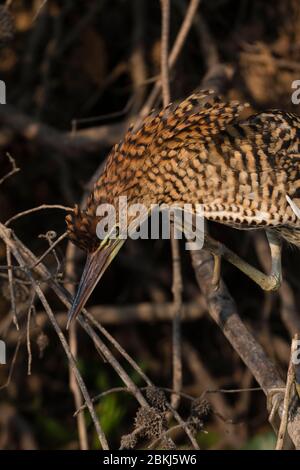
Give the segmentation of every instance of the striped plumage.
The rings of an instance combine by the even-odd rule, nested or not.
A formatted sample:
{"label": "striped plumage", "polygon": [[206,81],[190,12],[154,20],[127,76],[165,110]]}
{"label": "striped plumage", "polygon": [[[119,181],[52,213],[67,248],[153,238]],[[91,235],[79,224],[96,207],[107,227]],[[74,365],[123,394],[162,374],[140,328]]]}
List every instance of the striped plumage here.
{"label": "striped plumage", "polygon": [[207,219],[219,222],[241,229],[273,228],[290,242],[300,245],[300,220],[288,201],[287,196],[300,208],[300,156],[299,152],[300,118],[294,114],[273,110],[257,114],[242,121],[240,114],[244,107],[237,102],[225,102],[210,92],[203,91],[191,96],[178,105],[171,105],[159,112],[150,114],[138,129],[128,131],[123,141],[112,149],[102,175],[97,182],[84,210],[75,209],[74,214],[67,216],[68,232],[72,241],[89,252],[95,250],[100,242],[96,235],[96,209],[100,203],[110,203],[118,207],[118,196],[127,196],[129,204],[139,202],[148,206],[159,203],[173,204],[197,203],[203,205],[204,215]]}
{"label": "striped plumage", "polygon": [[[120,235],[116,237],[109,236],[101,240],[97,237],[96,228],[99,218],[96,214],[99,204],[111,204],[118,210],[120,196],[127,196],[127,204],[141,203],[149,209],[151,205],[164,204],[170,205],[201,204],[205,218],[241,229],[266,229],[272,260],[271,274],[267,276],[239,258],[235,254],[206,235],[205,246],[214,256],[215,268],[212,282],[217,288],[220,276],[220,260],[222,255],[265,290],[276,290],[281,283],[281,237],[300,247],[300,159],[299,155],[300,119],[295,115],[275,110],[260,113],[243,120],[240,116],[243,106],[236,102],[225,102],[210,92],[198,92],[178,105],[170,105],[158,113],[152,112],[137,129],[130,128],[123,141],[112,149],[103,172],[89,198],[85,210],[76,209],[66,218],[70,240],[87,251],[87,260],[77,293],[70,312],[68,324],[81,311],[95,286],[125,241]],[[128,216],[128,225],[132,222]]]}

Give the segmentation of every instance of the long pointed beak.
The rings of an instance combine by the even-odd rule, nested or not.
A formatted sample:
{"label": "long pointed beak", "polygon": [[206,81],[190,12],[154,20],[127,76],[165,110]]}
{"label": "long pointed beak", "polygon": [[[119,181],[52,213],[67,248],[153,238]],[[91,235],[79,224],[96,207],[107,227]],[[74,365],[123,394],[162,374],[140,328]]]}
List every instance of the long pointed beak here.
{"label": "long pointed beak", "polygon": [[122,246],[125,240],[122,239],[110,240],[110,244],[103,246],[93,253],[88,254],[85,266],[74,301],[68,315],[67,328],[68,329],[71,323],[84,307],[94,289],[102,276]]}

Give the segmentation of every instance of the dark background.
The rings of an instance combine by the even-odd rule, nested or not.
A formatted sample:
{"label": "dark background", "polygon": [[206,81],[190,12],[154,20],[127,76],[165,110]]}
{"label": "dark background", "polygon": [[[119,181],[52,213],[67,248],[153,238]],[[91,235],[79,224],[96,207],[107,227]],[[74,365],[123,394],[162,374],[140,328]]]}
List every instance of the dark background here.
{"label": "dark background", "polygon": [[[120,139],[128,121],[133,121],[152,88],[160,67],[161,12],[159,0],[46,1],[15,0],[0,16],[0,78],[6,82],[8,108],[0,110],[0,175],[5,175],[10,169],[6,151],[14,158],[20,171],[0,186],[0,215],[2,223],[18,212],[43,204],[59,204],[71,206],[81,200],[90,178],[104,159],[114,141]],[[203,0],[179,58],[171,74],[171,94],[173,100],[183,98],[199,86],[208,69],[212,50],[217,53],[218,63],[225,64],[231,79],[225,91],[227,98],[250,102],[252,112],[274,107],[298,113],[300,107],[291,103],[292,81],[300,78],[300,3],[295,0],[266,1],[252,0]],[[0,391],[0,448],[78,449],[73,399],[69,389],[67,361],[51,325],[42,319],[41,306],[37,303],[37,312],[31,332],[32,374],[27,376],[27,343],[22,339],[9,385]],[[91,306],[113,305],[120,315],[106,326],[158,386],[171,387],[171,322],[148,317],[147,321],[122,321],[122,307],[143,302],[162,304],[172,301],[171,286],[172,280],[170,247],[167,241],[128,241],[89,301]],[[224,279],[237,304],[239,313],[284,375],[289,359],[290,329],[284,318],[286,305],[299,315],[300,295],[298,275],[300,256],[294,248],[285,245],[283,260],[285,282],[279,293],[265,294],[236,269],[223,262]],[[252,387],[258,385],[217,327],[205,313],[196,320],[183,322],[184,391],[196,397],[207,389]],[[199,433],[201,448],[241,449],[274,448],[275,437],[268,423],[265,396],[260,392],[245,392],[229,395],[216,395],[212,401],[214,411],[204,424],[207,434]],[[126,394],[110,394],[97,404],[96,409],[110,442],[118,449],[121,436],[131,432],[137,403]],[[51,230],[61,235],[65,229],[64,210],[47,210],[16,220],[12,225],[18,237],[38,255],[47,249],[47,240],[38,236]],[[99,359],[86,335],[78,331],[79,366],[92,396],[122,383],[110,367]],[[236,231],[215,224],[211,232],[242,256],[258,266],[268,267],[268,252],[263,235]],[[8,366],[0,366],[0,386],[6,382],[18,337],[14,325],[8,321],[10,310],[7,278],[0,278],[0,337],[8,343]],[[184,302],[204,302],[195,281],[188,253],[182,250],[182,265],[184,284]],[[75,119],[78,136],[91,128],[96,130],[97,145],[76,149],[64,147],[56,137],[68,137]],[[188,3],[183,0],[171,0],[171,45],[175,39]],[[17,292],[20,323],[25,332],[30,293],[26,286]],[[31,119],[49,126],[41,129],[42,137],[27,133]],[[47,299],[60,318],[67,313],[50,291]],[[90,447],[97,448],[97,441],[92,424],[87,416]],[[61,273],[65,272],[65,241],[58,249]],[[78,251],[76,261],[76,279],[80,275],[84,260],[83,254]],[[6,265],[4,245],[0,245],[0,265]],[[49,256],[46,265],[55,272],[56,260]],[[187,445],[184,436],[178,435],[179,448]],[[130,371],[138,386],[140,380]]]}

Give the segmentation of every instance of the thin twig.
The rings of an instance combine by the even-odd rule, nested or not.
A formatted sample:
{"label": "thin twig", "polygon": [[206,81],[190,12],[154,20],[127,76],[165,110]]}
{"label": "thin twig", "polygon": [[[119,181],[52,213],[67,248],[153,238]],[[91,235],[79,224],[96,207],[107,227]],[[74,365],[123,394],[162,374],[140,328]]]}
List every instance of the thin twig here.
{"label": "thin twig", "polygon": [[289,414],[289,410],[290,398],[295,375],[294,371],[293,360],[294,354],[297,348],[297,341],[296,336],[292,339],[291,347],[291,351],[286,383],[283,403],[283,407],[280,425],[278,433],[276,446],[276,450],[283,450],[284,441],[287,429]]}
{"label": "thin twig", "polygon": [[[168,61],[169,67],[169,71],[174,66],[185,42],[188,33],[191,27],[195,13],[196,12],[200,2],[200,0],[190,0],[190,2],[186,12],[186,14],[180,28],[173,46],[170,53]],[[140,117],[136,124],[137,126],[141,120],[151,111],[156,100],[159,95],[162,85],[160,80],[158,80],[152,90],[147,100],[140,113]]]}
{"label": "thin twig", "polygon": [[169,59],[169,67],[172,68],[176,61],[181,51],[194,19],[194,17],[200,3],[200,0],[191,0],[187,9],[186,14],[183,21],[175,41],[170,54]]}
{"label": "thin twig", "polygon": [[[200,386],[203,391],[201,397],[203,399],[209,394],[209,401],[214,409],[218,411],[219,414],[226,417],[225,422],[229,417],[233,418],[237,414],[234,408],[224,396],[222,393],[210,393],[211,390],[218,390],[217,382],[210,373],[196,348],[188,341],[184,340],[182,346],[183,352],[187,366],[194,379],[195,385],[198,389]],[[241,448],[243,441],[243,437],[239,431],[235,429],[230,433],[227,432],[227,426],[223,419],[222,421],[217,421],[218,431],[223,436],[229,446],[235,448]]]}
{"label": "thin twig", "polygon": [[[11,305],[13,316],[13,321],[15,325],[17,330],[19,330],[18,319],[18,315],[15,296],[14,285],[13,271],[12,269],[8,269],[9,290],[10,292]],[[6,254],[7,264],[9,267],[12,266],[11,251],[7,244],[6,247]]]}
{"label": "thin twig", "polygon": [[[102,398],[108,395],[115,393],[123,392],[128,393],[132,395],[132,391],[127,388],[128,387],[114,387],[99,394],[94,397],[92,397],[92,402],[94,403],[101,399]],[[84,404],[74,412],[73,416],[75,417],[80,413],[86,409],[86,404]]]}
{"label": "thin twig", "polygon": [[112,354],[108,348],[95,332],[94,330],[83,316],[78,316],[79,322],[86,332],[92,339],[97,350],[104,356],[107,361],[113,368],[121,379],[132,392],[141,406],[148,406],[147,402],[141,393],[139,389],[116,358]]}
{"label": "thin twig", "polygon": [[[101,325],[126,325],[139,322],[153,323],[171,321],[174,316],[174,302],[159,303],[143,302],[143,303],[123,305],[96,305],[89,307],[89,312],[96,321],[101,321]],[[198,320],[204,316],[207,310],[203,304],[199,302],[183,303],[183,314],[182,321],[187,322]],[[61,310],[56,310],[56,317],[59,324],[62,328],[66,327],[67,320],[65,311]],[[45,325],[47,322],[46,314],[42,311],[38,311],[39,322],[41,326]],[[20,281],[20,283],[29,284],[25,281]],[[68,280],[68,285],[72,282]],[[19,281],[17,278],[15,282]]]}
{"label": "thin twig", "polygon": [[6,155],[8,158],[12,168],[7,174],[0,179],[0,185],[6,180],[12,176],[16,173],[18,173],[20,170],[21,169],[16,166],[16,163],[13,157],[7,152]]}
{"label": "thin twig", "polygon": [[[207,394],[214,394],[216,393],[229,394],[246,393],[256,391],[262,392],[262,387],[252,387],[254,388],[236,389],[226,389],[204,390],[201,396],[202,398]],[[115,393],[123,392],[132,394],[131,390],[126,387],[114,387],[99,394],[91,398],[93,403],[110,394]],[[158,389],[167,392],[171,394],[177,394],[184,398],[188,400],[193,401],[199,398],[199,397],[195,397],[184,392],[180,391],[181,392],[176,392],[172,389],[165,387],[155,387]],[[74,416],[78,413],[86,409],[86,403],[79,408],[79,409],[75,411]],[[147,389],[147,387],[141,387],[140,390],[143,391]]]}
{"label": "thin twig", "polygon": [[[172,324],[173,366],[173,388],[175,392],[179,392],[182,387],[182,358],[181,335],[181,323],[183,307],[182,298],[182,291],[183,285],[181,271],[181,264],[179,246],[179,240],[174,237],[174,231],[172,229],[171,240],[173,273],[173,283],[172,287],[174,308],[174,316]],[[175,408],[178,407],[180,395],[173,394],[172,399],[172,404]],[[173,223],[173,229],[175,228]]]}
{"label": "thin twig", "polygon": [[[70,389],[73,395],[75,407],[76,409],[80,408],[83,404],[82,395],[80,391],[79,385],[70,363],[69,364],[69,379]],[[88,439],[84,413],[80,415],[76,416],[79,440],[80,450],[88,450]],[[66,255],[67,262],[66,267],[66,275],[72,279],[75,277],[75,264],[74,262],[76,249],[75,245],[74,245],[69,242],[67,246]],[[69,330],[69,344],[70,350],[73,356],[76,360],[78,350],[77,343],[77,323],[73,322]],[[74,285],[69,282],[66,286],[70,291],[73,296],[75,292]]]}
{"label": "thin twig", "polygon": [[8,387],[11,381],[11,380],[16,362],[19,350],[21,343],[22,338],[21,335],[19,335],[15,349],[11,364],[6,382],[2,385],[0,386],[0,390],[2,390]]}
{"label": "thin twig", "polygon": [[170,100],[169,74],[168,58],[169,40],[170,18],[170,0],[161,0],[161,12],[162,16],[161,37],[161,70],[162,86],[163,106],[165,107],[169,104]]}
{"label": "thin twig", "polygon": [[35,22],[35,21],[38,17],[42,9],[43,9],[47,2],[47,0],[41,0],[41,4],[38,6],[37,10],[34,15],[32,21],[32,23]]}
{"label": "thin twig", "polygon": [[57,154],[71,161],[81,158],[85,154],[93,154],[106,147],[114,144],[120,139],[127,127],[127,121],[90,128],[77,132],[75,136],[70,132],[63,132],[28,116],[24,114],[12,105],[7,104],[4,106],[0,106],[0,122],[4,127],[8,128],[16,134],[20,135],[28,141],[46,149],[55,156]]}
{"label": "thin twig", "polygon": [[152,383],[147,376],[138,365],[122,347],[113,337],[99,322],[94,319],[94,317],[87,312],[86,316],[95,327],[104,335],[117,350],[127,361],[140,376],[149,386],[150,386],[154,385]]}
{"label": "thin twig", "polygon": [[[181,390],[182,382],[182,370],[181,347],[181,327],[182,305],[182,285],[181,268],[179,242],[175,235],[175,225],[172,221],[171,226],[171,234],[170,232],[172,255],[173,281],[172,290],[173,294],[174,314],[172,325],[172,336],[173,388],[176,393]],[[162,21],[161,36],[161,68],[162,86],[163,104],[165,108],[170,102],[169,74],[168,57],[169,28],[170,22],[170,0],[161,0]],[[171,396],[171,403],[174,408],[178,408],[180,397],[177,393]]]}
{"label": "thin twig", "polygon": [[9,219],[5,222],[5,226],[10,226],[11,222],[16,220],[22,217],[32,213],[47,209],[58,209],[66,211],[70,211],[73,212],[74,208],[67,207],[62,205],[52,205],[44,204],[37,207],[20,212],[16,214]]}
{"label": "thin twig", "polygon": [[56,246],[64,239],[67,237],[67,232],[64,232],[61,236],[57,238],[57,240],[50,245],[50,246],[37,261],[35,265],[30,267],[30,269],[34,269],[38,264],[42,262],[49,253],[53,251]]}
{"label": "thin twig", "polygon": [[130,56],[129,65],[129,72],[131,76],[132,86],[132,108],[130,111],[130,116],[135,116],[143,104],[146,90],[145,86],[141,86],[141,84],[147,82],[147,68],[145,58],[144,36],[145,30],[145,2],[141,2],[140,0],[134,0],[131,2],[132,6],[132,11],[134,26],[132,36],[133,49]]}
{"label": "thin twig", "polygon": [[[164,431],[160,436],[150,443],[150,444],[147,448],[150,450],[155,449],[158,444],[165,438],[171,434],[173,432],[182,429],[182,425],[180,424],[173,426],[170,428]],[[185,423],[186,425],[188,424],[186,423]]]}
{"label": "thin twig", "polygon": [[32,296],[28,310],[26,326],[26,342],[27,348],[28,358],[27,375],[31,375],[32,355],[31,349],[30,332],[31,314],[34,307],[35,292],[33,292]]}
{"label": "thin twig", "polygon": [[[52,253],[55,260],[57,266],[56,271],[58,273],[59,273],[61,269],[61,263],[56,252],[55,247],[55,242],[52,241],[57,237],[57,235],[55,231],[49,231],[45,233],[47,234],[40,234],[39,233],[38,238],[42,239],[46,239],[49,245],[50,250]],[[62,239],[66,237],[67,236],[65,232],[62,236]],[[59,240],[60,243],[61,239],[61,237]]]}

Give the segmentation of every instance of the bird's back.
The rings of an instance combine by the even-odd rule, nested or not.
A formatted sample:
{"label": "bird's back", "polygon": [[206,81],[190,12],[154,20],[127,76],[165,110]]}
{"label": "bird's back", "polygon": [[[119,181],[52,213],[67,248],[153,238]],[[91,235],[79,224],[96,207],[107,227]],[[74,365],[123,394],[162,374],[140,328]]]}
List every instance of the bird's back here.
{"label": "bird's back", "polygon": [[300,220],[288,202],[288,198],[298,203],[300,195],[300,162],[299,145],[300,119],[295,115],[274,110],[252,116],[244,121],[240,117],[243,106],[236,102],[226,103],[214,95],[204,93],[191,96],[175,109],[171,107],[161,113],[160,131],[154,139],[145,166],[150,175],[149,192],[158,194],[159,198],[168,204],[177,203],[194,203],[202,204],[205,217],[209,219],[236,227],[248,229],[252,228],[286,226],[300,227]]}
{"label": "bird's back", "polygon": [[300,155],[298,151],[298,142],[297,133],[298,119],[294,121],[297,126],[289,122],[290,116],[276,110],[251,117],[245,121],[230,124],[208,142],[199,142],[196,135],[191,135],[188,144],[184,146],[179,156],[179,165],[185,171],[186,175],[181,170],[181,177],[186,190],[181,185],[181,194],[187,202],[196,200],[203,205],[204,214],[208,219],[245,229],[285,225],[298,227],[300,220],[290,205],[289,199],[299,203],[300,191]]}

